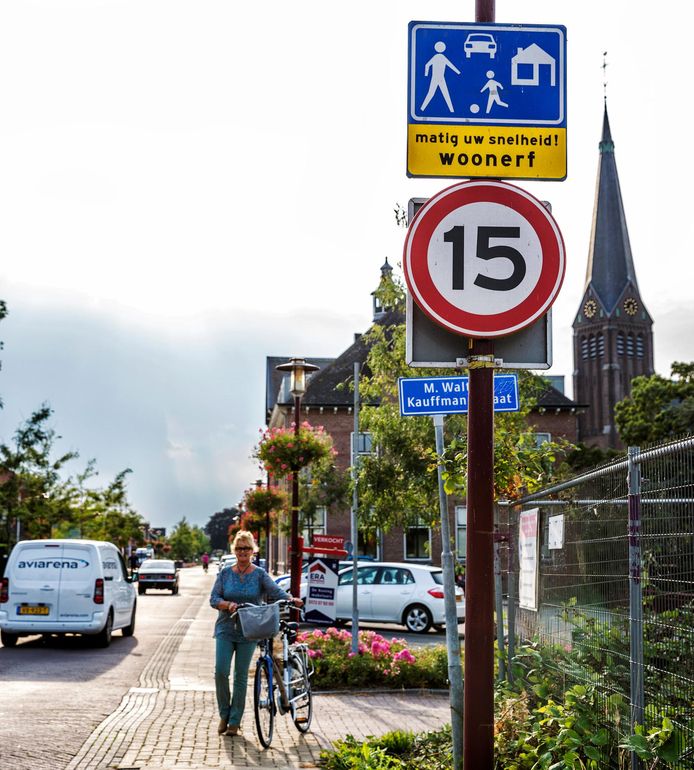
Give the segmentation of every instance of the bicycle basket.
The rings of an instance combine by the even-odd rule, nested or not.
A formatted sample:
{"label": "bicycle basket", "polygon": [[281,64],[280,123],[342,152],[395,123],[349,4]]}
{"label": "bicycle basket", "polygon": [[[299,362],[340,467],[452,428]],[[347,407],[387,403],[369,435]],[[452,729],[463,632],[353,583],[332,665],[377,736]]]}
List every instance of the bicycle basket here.
{"label": "bicycle basket", "polygon": [[270,604],[266,605],[243,607],[238,609],[238,615],[241,625],[242,632],[245,638],[249,640],[260,640],[272,637],[279,632],[280,622],[279,604]]}

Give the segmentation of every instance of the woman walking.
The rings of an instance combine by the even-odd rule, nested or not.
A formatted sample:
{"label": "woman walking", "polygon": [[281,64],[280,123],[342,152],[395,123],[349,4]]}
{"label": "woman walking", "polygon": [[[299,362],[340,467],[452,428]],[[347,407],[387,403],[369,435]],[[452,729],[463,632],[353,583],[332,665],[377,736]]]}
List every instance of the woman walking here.
{"label": "woman walking", "polygon": [[[215,681],[217,702],[220,719],[217,733],[234,736],[238,733],[245,704],[249,668],[257,642],[245,640],[237,617],[231,617],[238,605],[245,602],[259,604],[266,599],[273,601],[290,598],[289,594],[277,586],[265,570],[253,564],[252,559],[257,547],[252,533],[242,530],[236,534],[231,548],[237,556],[236,565],[224,567],[218,574],[210,596],[210,605],[218,611],[214,634],[216,642]],[[230,692],[229,680],[232,658],[234,663],[233,696]],[[303,602],[298,597],[293,599],[295,606],[302,606]]]}

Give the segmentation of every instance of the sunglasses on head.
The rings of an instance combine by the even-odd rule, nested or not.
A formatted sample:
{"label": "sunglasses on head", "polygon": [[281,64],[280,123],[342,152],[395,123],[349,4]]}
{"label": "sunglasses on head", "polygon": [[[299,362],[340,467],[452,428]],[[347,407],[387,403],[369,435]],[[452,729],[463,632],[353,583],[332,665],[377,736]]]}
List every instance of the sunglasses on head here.
{"label": "sunglasses on head", "polygon": [[237,552],[241,552],[252,551],[252,547],[244,546],[240,546],[242,547],[235,547],[235,551]]}

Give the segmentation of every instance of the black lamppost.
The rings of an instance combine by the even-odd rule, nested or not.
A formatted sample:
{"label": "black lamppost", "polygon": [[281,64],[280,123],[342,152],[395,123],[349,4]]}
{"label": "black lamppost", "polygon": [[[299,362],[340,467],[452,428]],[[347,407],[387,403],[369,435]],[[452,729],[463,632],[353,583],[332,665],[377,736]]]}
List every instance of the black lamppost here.
{"label": "black lamppost", "polygon": [[[291,533],[290,544],[291,549],[290,568],[291,580],[290,578],[291,593],[293,597],[300,597],[301,570],[302,554],[299,548],[299,534],[298,530],[299,516],[299,468],[295,465],[292,469]],[[317,371],[319,367],[313,364],[308,363],[302,358],[295,357],[286,363],[277,366],[276,370],[290,373],[290,392],[294,399],[294,433],[298,436],[300,425],[300,419],[301,399],[306,389],[306,374]],[[298,609],[293,609],[292,614],[294,620],[298,620]]]}

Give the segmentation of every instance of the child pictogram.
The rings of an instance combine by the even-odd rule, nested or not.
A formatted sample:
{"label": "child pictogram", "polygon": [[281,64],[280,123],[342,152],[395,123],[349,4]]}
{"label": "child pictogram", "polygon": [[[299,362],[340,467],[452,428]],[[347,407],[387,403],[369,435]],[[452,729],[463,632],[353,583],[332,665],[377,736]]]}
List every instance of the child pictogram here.
{"label": "child pictogram", "polygon": [[499,90],[504,88],[498,81],[494,80],[494,71],[490,70],[486,72],[487,81],[480,92],[483,93],[486,89],[488,92],[488,99],[486,109],[486,114],[489,114],[493,105],[496,104],[502,107],[508,107],[509,105],[501,100],[499,93]]}

